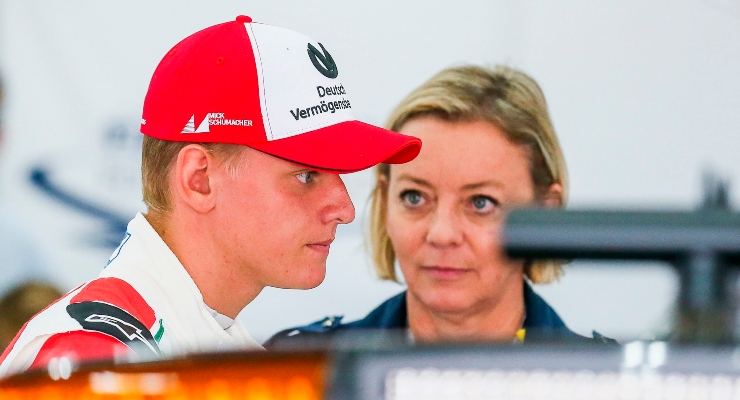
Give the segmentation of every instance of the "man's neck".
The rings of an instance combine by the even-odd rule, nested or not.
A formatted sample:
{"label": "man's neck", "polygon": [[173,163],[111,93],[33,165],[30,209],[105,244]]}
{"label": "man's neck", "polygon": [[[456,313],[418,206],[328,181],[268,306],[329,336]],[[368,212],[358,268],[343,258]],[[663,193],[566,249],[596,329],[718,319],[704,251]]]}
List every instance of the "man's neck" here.
{"label": "man's neck", "polygon": [[493,304],[481,304],[459,312],[441,311],[426,305],[410,291],[406,293],[409,328],[415,340],[419,342],[460,341],[506,341],[516,338],[516,333],[522,326],[525,315],[523,292],[523,279],[517,287],[507,287],[506,292]]}
{"label": "man's neck", "polygon": [[175,255],[183,266],[200,291],[206,305],[221,314],[233,318],[260,293],[263,287],[244,276],[244,271],[225,256],[211,235],[207,224],[197,224],[186,216],[148,212],[145,216],[147,220],[164,242]]}

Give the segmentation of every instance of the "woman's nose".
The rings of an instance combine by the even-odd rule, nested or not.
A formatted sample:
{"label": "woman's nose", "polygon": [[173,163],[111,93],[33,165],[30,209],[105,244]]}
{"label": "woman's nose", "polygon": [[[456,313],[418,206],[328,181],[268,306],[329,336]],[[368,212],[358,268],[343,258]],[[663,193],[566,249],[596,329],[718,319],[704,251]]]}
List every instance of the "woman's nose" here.
{"label": "woman's nose", "polygon": [[452,207],[446,208],[438,207],[432,216],[426,238],[427,242],[436,247],[446,247],[459,245],[462,241],[463,236],[460,216],[457,213]]}

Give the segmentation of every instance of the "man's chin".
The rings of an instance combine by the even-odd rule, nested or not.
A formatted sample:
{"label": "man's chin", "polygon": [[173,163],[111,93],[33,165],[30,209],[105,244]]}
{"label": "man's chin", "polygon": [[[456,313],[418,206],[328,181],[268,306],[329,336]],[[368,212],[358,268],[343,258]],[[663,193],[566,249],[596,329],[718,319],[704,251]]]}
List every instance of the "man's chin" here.
{"label": "man's chin", "polygon": [[291,289],[306,290],[315,288],[321,284],[324,280],[326,275],[326,268],[324,266],[320,268],[313,268],[310,270],[304,270],[292,276],[290,280],[279,285],[274,286],[285,289]]}

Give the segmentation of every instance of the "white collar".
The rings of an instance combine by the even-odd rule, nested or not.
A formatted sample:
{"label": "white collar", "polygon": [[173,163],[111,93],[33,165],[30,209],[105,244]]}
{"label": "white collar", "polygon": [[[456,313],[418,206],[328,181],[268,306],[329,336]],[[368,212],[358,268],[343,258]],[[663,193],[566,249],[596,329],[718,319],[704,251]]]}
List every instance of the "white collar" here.
{"label": "white collar", "polygon": [[174,352],[209,351],[230,348],[263,348],[253,340],[241,322],[230,319],[227,322],[205,304],[201,292],[179,260],[140,212],[129,224],[127,238],[115,252],[110,263],[100,276],[114,276],[125,280],[131,284],[154,310],[158,318],[164,319],[165,331],[160,347],[167,347],[166,341],[172,343]]}
{"label": "white collar", "polygon": [[229,317],[218,312],[206,304],[204,304],[207,309],[214,318],[219,325],[225,330],[229,328],[235,324],[235,320]]}

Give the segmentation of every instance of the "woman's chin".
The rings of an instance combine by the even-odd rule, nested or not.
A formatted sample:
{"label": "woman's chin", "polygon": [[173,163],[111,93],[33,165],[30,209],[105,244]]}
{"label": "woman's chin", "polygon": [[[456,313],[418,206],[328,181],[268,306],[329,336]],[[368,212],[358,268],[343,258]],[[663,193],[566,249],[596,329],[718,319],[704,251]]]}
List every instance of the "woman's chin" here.
{"label": "woman's chin", "polygon": [[464,291],[446,290],[440,290],[429,294],[421,294],[420,298],[425,307],[436,312],[445,313],[463,313],[468,311],[476,304],[469,294]]}

